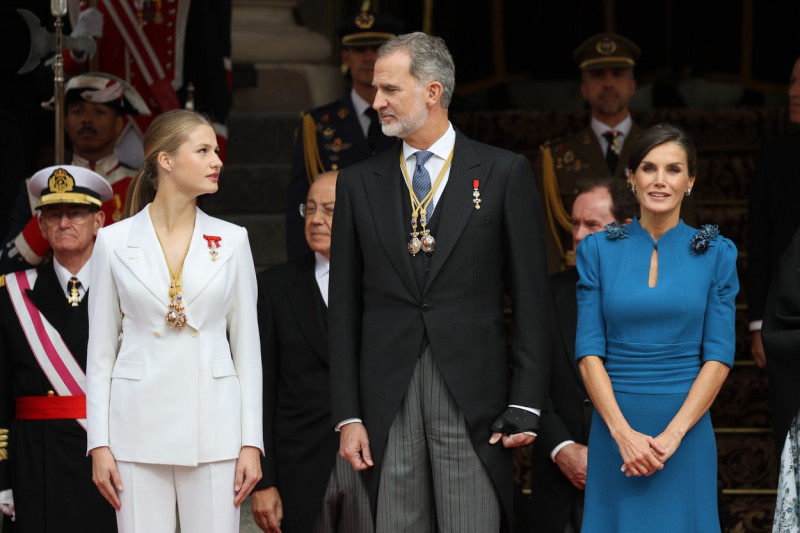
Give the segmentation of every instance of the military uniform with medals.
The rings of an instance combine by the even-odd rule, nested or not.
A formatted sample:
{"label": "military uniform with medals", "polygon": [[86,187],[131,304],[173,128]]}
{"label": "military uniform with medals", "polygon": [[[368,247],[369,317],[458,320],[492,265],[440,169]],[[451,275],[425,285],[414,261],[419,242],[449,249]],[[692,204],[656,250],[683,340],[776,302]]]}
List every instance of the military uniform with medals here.
{"label": "military uniform with medals", "polygon": [[[358,97],[353,88],[344,98],[302,113],[294,147],[292,168],[287,197],[287,249],[289,260],[310,253],[304,234],[304,222],[298,211],[298,206],[306,200],[310,184],[319,173],[341,169],[366,159],[394,145],[398,141],[393,137],[388,137],[378,130],[372,147],[360,121],[353,100]],[[347,19],[340,24],[338,31],[341,36],[343,47],[376,46],[394,37],[402,28],[400,22],[388,16],[366,12],[362,12],[355,16]]]}
{"label": "military uniform with medals", "polygon": [[[75,285],[75,296],[64,279],[70,272],[51,261],[36,269],[3,276],[0,287],[0,428],[0,492],[11,491],[16,516],[13,522],[6,515],[3,531],[11,532],[62,533],[117,532],[115,511],[103,498],[93,483],[91,459],[86,455],[87,434],[81,423],[85,424],[85,396],[79,393],[69,394],[54,384],[40,361],[41,352],[33,353],[36,342],[52,346],[48,361],[72,361],[78,377],[66,370],[56,371],[63,384],[72,379],[80,384],[80,374],[85,371],[88,336],[88,287],[81,287],[84,292],[80,295]],[[65,166],[76,185],[98,190],[95,205],[112,195],[111,189],[96,172]],[[79,278],[90,269],[88,260],[77,274]],[[56,333],[48,336],[43,325],[52,326]],[[67,353],[57,350],[61,339]],[[39,323],[34,335],[30,326]],[[35,177],[33,184],[45,183]],[[72,190],[76,197],[85,194]],[[83,283],[91,281],[84,276]]]}
{"label": "military uniform with medals", "polygon": [[[561,270],[565,265],[574,264],[574,251],[570,250],[572,240],[570,211],[576,195],[577,183],[580,179],[614,176],[625,180],[625,168],[633,142],[642,130],[633,124],[628,133],[620,138],[621,146],[609,141],[609,148],[614,150],[618,157],[616,168],[612,171],[597,135],[591,126],[570,137],[546,142],[540,149],[535,166],[537,179],[542,195],[545,213],[548,266],[551,271]],[[638,46],[624,37],[611,33],[603,33],[587,39],[572,53],[581,70],[607,69],[631,69],[640,54]]]}

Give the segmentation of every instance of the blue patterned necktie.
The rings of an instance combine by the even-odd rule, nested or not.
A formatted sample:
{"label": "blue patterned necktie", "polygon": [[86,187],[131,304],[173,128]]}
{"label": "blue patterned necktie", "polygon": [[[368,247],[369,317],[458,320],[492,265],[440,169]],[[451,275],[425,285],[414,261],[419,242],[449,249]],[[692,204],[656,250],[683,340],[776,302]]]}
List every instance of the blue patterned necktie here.
{"label": "blue patterned necktie", "polygon": [[[434,154],[427,151],[417,151],[415,154],[417,161],[412,180],[412,186],[417,199],[422,203],[424,197],[430,192],[431,186],[431,180],[429,172],[424,165]],[[432,216],[434,206],[432,198],[427,210],[426,214],[428,221]]]}

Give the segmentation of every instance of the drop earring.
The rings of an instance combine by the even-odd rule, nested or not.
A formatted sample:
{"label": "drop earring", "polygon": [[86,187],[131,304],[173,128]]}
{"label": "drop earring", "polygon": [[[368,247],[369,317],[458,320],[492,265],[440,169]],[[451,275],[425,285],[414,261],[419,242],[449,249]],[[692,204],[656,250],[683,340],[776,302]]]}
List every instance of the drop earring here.
{"label": "drop earring", "polygon": [[637,194],[636,193],[635,185],[631,185],[631,191],[633,194]]}
{"label": "drop earring", "polygon": [[688,188],[685,194],[685,196],[689,197],[691,194],[691,188]]}

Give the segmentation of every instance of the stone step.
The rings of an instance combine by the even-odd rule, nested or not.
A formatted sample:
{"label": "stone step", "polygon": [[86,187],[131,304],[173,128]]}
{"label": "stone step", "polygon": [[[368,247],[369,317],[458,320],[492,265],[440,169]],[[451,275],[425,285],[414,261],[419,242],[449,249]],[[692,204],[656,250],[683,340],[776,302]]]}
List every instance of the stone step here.
{"label": "stone step", "polygon": [[228,125],[229,134],[228,145],[228,164],[279,163],[291,164],[296,129],[299,123],[299,112],[277,111],[234,110],[230,113]]}
{"label": "stone step", "polygon": [[281,163],[262,163],[238,164],[234,163],[226,166],[221,176],[219,189],[217,193],[204,197],[201,204],[203,209],[215,216],[222,216],[226,214],[264,214],[281,215],[285,214],[286,206],[287,189],[291,168],[289,164]]}
{"label": "stone step", "polygon": [[247,229],[256,271],[259,272],[271,266],[286,262],[285,229],[285,218],[284,214],[276,215],[262,215],[229,213],[221,215],[214,215],[222,219],[241,226]]}

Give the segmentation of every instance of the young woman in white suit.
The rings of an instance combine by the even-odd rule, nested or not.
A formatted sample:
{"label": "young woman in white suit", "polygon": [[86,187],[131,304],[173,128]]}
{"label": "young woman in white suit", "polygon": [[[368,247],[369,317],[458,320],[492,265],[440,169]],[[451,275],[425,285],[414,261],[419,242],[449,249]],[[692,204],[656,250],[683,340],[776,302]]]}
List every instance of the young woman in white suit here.
{"label": "young woman in white suit", "polygon": [[203,116],[187,110],[174,110],[156,117],[144,137],[145,163],[130,188],[126,219],[99,231],[91,264],[92,295],[89,301],[90,326],[87,371],[88,452],[92,455],[94,484],[116,510],[119,532],[174,533],[176,525],[176,504],[182,533],[239,532],[239,506],[261,476],[259,459],[263,449],[260,349],[256,312],[256,278],[246,230],[203,213],[196,205],[197,196],[216,192],[221,166],[214,129]]}

